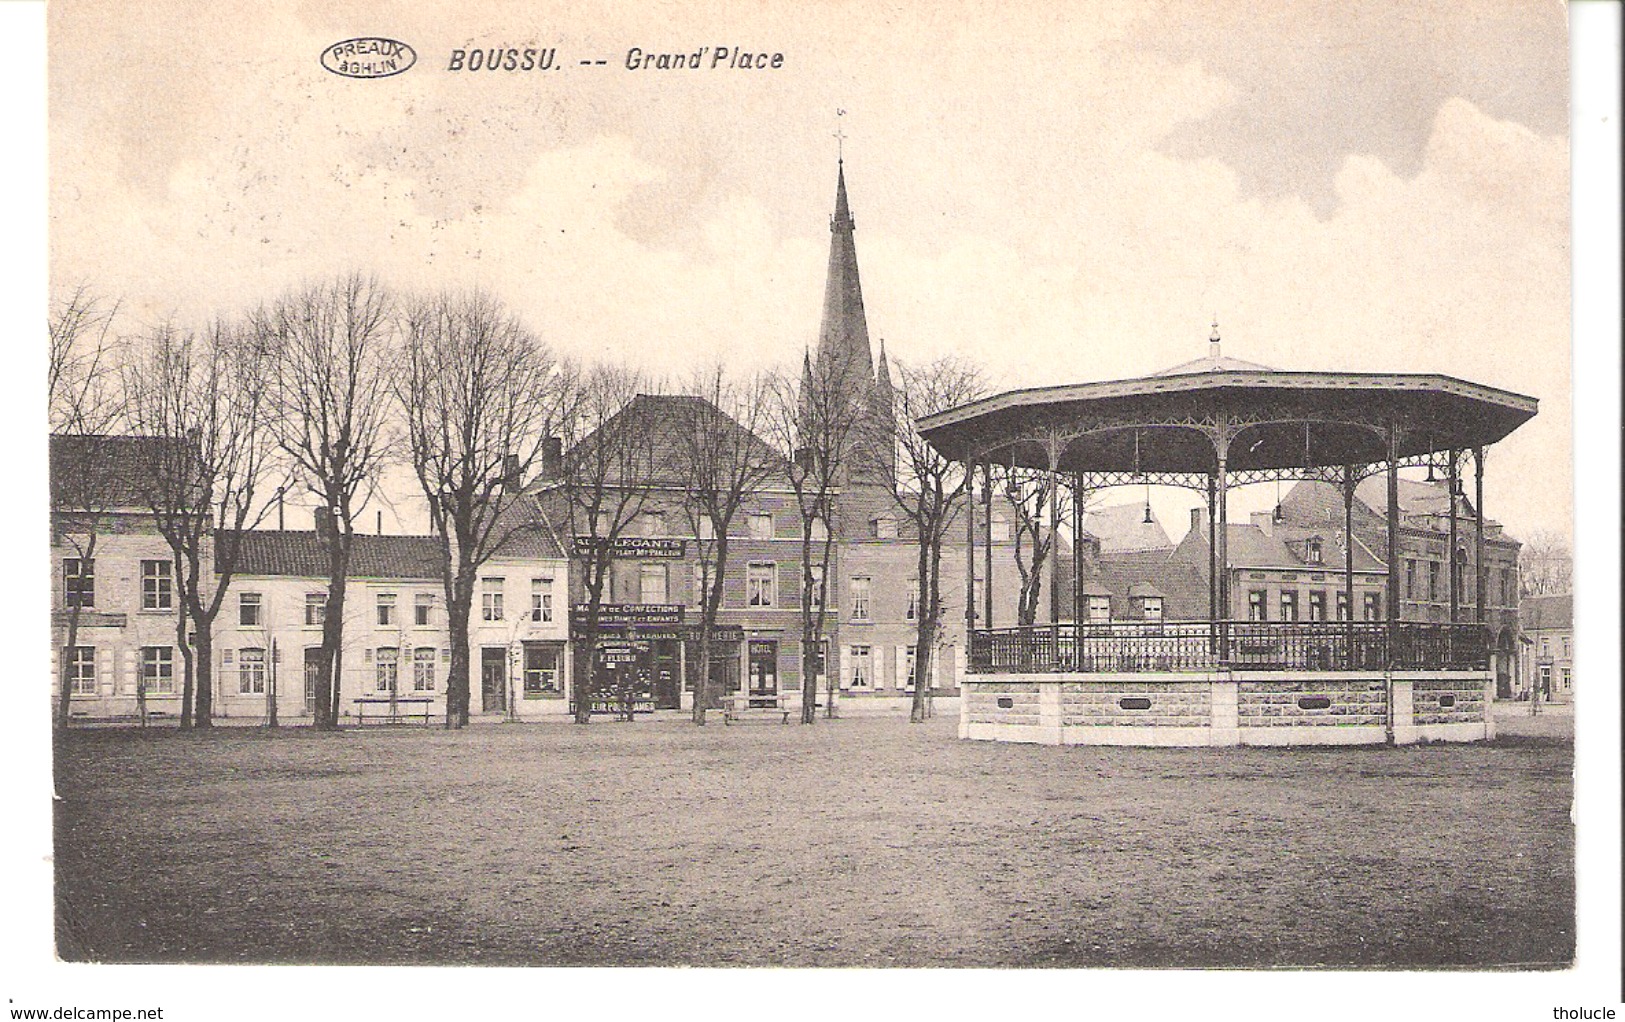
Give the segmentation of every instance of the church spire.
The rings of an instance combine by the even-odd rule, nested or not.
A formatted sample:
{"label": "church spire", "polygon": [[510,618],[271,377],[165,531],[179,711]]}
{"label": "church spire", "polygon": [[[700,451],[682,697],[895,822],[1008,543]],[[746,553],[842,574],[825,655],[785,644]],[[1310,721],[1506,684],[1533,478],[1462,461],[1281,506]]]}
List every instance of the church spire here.
{"label": "church spire", "polygon": [[822,378],[851,381],[847,385],[854,388],[873,377],[873,360],[867,328],[854,239],[855,222],[849,210],[843,163],[839,164],[834,214],[829,225],[832,236],[826,278],[825,296],[816,357],[817,368]]}

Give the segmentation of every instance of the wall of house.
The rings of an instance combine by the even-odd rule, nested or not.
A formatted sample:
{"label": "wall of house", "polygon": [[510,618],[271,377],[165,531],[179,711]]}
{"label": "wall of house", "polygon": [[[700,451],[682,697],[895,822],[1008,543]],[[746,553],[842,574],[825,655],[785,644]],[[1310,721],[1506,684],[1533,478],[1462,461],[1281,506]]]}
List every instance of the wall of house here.
{"label": "wall of house", "polygon": [[[147,516],[134,514],[102,515],[94,552],[94,607],[81,610],[76,645],[94,649],[96,691],[71,695],[69,711],[72,717],[99,718],[137,716],[144,700],[148,715],[179,717],[183,670],[177,647],[177,626],[180,619],[180,599],[171,584],[169,608],[147,609],[142,604],[142,560],[173,563],[173,552]],[[65,603],[64,560],[79,557],[88,542],[87,534],[65,529],[54,534],[51,549],[52,656],[49,681],[53,704],[60,695],[70,612]],[[144,649],[167,650],[170,667],[168,679],[155,678],[140,686]]]}

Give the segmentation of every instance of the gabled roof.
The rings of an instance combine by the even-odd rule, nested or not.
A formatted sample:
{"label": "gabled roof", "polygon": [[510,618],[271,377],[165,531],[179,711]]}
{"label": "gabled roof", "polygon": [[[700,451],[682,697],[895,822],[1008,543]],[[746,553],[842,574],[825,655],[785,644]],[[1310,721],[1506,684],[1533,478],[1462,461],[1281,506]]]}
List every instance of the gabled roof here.
{"label": "gabled roof", "polygon": [[1573,594],[1544,594],[1524,597],[1520,602],[1519,623],[1524,631],[1551,630],[1573,630]]}
{"label": "gabled roof", "polygon": [[[52,509],[61,511],[84,510],[104,511],[119,508],[145,508],[147,500],[142,485],[159,475],[166,461],[166,450],[182,450],[168,446],[179,442],[160,437],[141,435],[85,435],[51,434],[49,441],[49,466]],[[172,466],[177,459],[168,458]]]}
{"label": "gabled roof", "polygon": [[[638,394],[604,424],[574,445],[564,456],[567,465],[591,452],[601,437],[647,437],[651,446],[646,473],[634,482],[673,485],[683,483],[683,464],[687,457],[681,431],[698,422],[704,422],[706,429],[730,430],[736,433],[739,441],[767,464],[778,465],[783,461],[776,449],[704,398],[692,395],[660,395]],[[622,481],[611,478],[611,486]]]}
{"label": "gabled roof", "polygon": [[1103,555],[1098,562],[1098,579],[1112,592],[1115,613],[1129,614],[1129,601],[1137,595],[1161,595],[1164,601],[1163,616],[1171,620],[1206,620],[1208,613],[1209,589],[1204,570],[1188,562],[1172,558],[1168,551],[1143,551]]}
{"label": "gabled roof", "polygon": [[1153,513],[1151,523],[1145,523],[1145,508],[1143,504],[1121,504],[1090,510],[1084,516],[1084,530],[1099,539],[1101,554],[1150,550],[1172,551],[1174,545]]}
{"label": "gabled roof", "polygon": [[[1307,566],[1285,543],[1254,525],[1230,523],[1226,534],[1228,539],[1227,556],[1230,568],[1280,568],[1296,571]],[[1187,561],[1206,564],[1207,538],[1205,529],[1191,529],[1177,548]]]}
{"label": "gabled roof", "polygon": [[[438,538],[432,536],[355,534],[352,538],[349,575],[355,578],[439,580],[441,576],[441,552]],[[234,534],[242,538],[237,574],[249,576],[278,576],[324,579],[328,576],[327,557],[315,531],[287,531],[251,530]]]}

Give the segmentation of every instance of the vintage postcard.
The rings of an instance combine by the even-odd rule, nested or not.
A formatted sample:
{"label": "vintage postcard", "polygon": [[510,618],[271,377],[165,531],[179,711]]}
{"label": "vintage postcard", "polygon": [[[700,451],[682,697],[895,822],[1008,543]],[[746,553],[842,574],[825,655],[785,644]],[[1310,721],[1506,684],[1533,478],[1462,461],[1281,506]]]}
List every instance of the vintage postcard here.
{"label": "vintage postcard", "polygon": [[[632,997],[757,998],[833,973],[841,1002],[919,982],[947,1007],[1015,1008],[1014,982],[1061,1003],[1139,1011],[1227,988],[1292,1011],[1593,1010],[1620,994],[1578,984],[1575,727],[1615,679],[1575,669],[1575,478],[1569,9],[1550,0],[1146,3],[276,4],[61,0],[47,9],[50,643],[21,705],[52,742],[51,949],[87,983],[53,986],[55,1017],[208,1017],[221,1010],[419,1017],[524,1004],[582,978]],[[347,967],[249,974],[165,999],[202,964]],[[145,965],[122,995],[106,969]],[[561,966],[691,971],[559,973]]]}

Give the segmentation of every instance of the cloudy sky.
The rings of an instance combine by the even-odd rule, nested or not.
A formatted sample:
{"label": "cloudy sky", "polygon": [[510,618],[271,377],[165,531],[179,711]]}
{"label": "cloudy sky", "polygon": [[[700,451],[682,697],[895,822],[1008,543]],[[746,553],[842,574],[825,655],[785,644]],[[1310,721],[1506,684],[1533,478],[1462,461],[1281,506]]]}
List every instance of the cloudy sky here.
{"label": "cloudy sky", "polygon": [[[60,3],[50,8],[51,277],[124,297],[127,329],[239,311],[306,279],[360,267],[406,288],[477,284],[495,291],[559,349],[675,373],[719,358],[750,370],[794,362],[817,333],[840,121],[871,332],[903,360],[958,353],[981,360],[998,388],[1137,376],[1202,354],[1216,314],[1230,355],[1283,368],[1444,372],[1539,397],[1541,415],[1490,454],[1487,511],[1517,534],[1570,528],[1571,491],[1566,10],[1554,0],[1303,0],[1291,3],[778,3],[709,4],[365,3]],[[409,42],[419,63],[397,77],[359,82],[325,72],[317,58],[335,41],[374,34]],[[690,53],[703,46],[784,54],[779,70],[628,71],[627,51]],[[489,47],[555,49],[557,71],[448,72],[452,50]],[[1187,498],[1171,490],[1156,502],[1177,536]],[[1240,510],[1268,505],[1274,491],[1243,498]]]}

